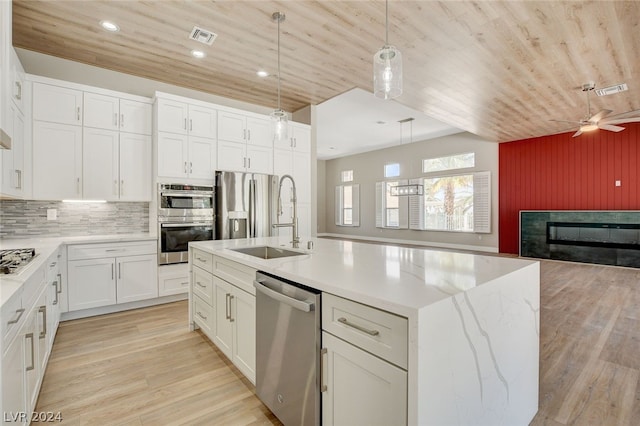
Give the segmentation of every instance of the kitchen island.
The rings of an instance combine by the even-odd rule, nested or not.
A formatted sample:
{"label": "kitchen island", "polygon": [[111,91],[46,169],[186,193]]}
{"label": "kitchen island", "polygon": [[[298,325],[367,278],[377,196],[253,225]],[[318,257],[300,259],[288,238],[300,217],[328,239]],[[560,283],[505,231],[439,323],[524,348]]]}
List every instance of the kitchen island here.
{"label": "kitchen island", "polygon": [[269,273],[347,300],[405,318],[407,323],[406,374],[406,420],[408,424],[462,425],[481,424],[527,425],[538,411],[539,316],[539,263],[529,260],[331,240],[313,239],[313,250],[299,250],[303,255],[270,259],[264,259],[233,251],[237,248],[266,245],[291,249],[287,238],[270,237],[244,240],[225,240],[190,243],[190,252],[197,250],[217,258]]}

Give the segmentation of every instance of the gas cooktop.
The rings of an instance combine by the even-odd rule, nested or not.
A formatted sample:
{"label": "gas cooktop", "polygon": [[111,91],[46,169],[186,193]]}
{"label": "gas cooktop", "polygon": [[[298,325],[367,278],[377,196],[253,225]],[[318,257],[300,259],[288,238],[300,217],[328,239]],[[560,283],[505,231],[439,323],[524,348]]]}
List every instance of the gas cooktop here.
{"label": "gas cooktop", "polygon": [[28,248],[24,249],[16,249],[0,250],[0,274],[14,274],[31,261],[36,255],[34,248]]}

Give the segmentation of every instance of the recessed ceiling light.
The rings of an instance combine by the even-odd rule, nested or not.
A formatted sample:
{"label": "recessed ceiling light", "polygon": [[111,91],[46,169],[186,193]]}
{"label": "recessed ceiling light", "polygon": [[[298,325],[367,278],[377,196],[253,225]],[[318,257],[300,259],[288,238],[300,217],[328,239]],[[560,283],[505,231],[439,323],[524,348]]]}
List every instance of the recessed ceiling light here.
{"label": "recessed ceiling light", "polygon": [[202,51],[198,50],[192,50],[191,53],[193,57],[198,58],[203,58],[207,55]]}
{"label": "recessed ceiling light", "polygon": [[120,29],[120,27],[116,24],[112,22],[104,20],[100,22],[100,24],[102,27],[104,29],[111,32],[118,32]]}
{"label": "recessed ceiling light", "polygon": [[255,73],[260,77],[264,77],[262,78],[269,76],[269,74],[268,72],[263,70],[260,70]]}

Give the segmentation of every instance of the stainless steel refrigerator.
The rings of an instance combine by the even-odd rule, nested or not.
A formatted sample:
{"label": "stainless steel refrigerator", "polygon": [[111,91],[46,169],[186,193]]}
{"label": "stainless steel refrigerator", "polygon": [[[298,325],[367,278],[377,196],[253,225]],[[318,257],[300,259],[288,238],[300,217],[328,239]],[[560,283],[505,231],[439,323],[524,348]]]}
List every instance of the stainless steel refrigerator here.
{"label": "stainless steel refrigerator", "polygon": [[215,193],[216,201],[215,205],[216,239],[229,239],[253,237],[263,237],[272,235],[272,223],[275,223],[277,208],[278,176],[252,173],[238,172],[215,171]]}

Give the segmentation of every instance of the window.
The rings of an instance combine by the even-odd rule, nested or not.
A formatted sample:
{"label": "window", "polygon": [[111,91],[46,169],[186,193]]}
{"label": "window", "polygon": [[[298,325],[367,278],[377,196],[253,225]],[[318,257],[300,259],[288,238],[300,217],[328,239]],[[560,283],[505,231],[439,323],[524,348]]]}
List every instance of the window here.
{"label": "window", "polygon": [[340,185],[336,186],[335,203],[335,223],[339,226],[359,226],[359,184],[352,184],[350,185]]}
{"label": "window", "polygon": [[376,182],[376,227],[381,228],[389,228],[408,229],[408,198],[405,196],[392,195],[392,188],[401,185],[407,185],[407,180],[399,180],[395,181]]}
{"label": "window", "polygon": [[469,174],[429,177],[418,179],[424,186],[424,195],[410,197],[410,220],[412,229],[490,233],[490,172],[481,172]]}
{"label": "window", "polygon": [[390,164],[386,164],[384,167],[384,177],[387,178],[394,177],[398,177],[400,174],[400,164],[398,163],[394,163]]}
{"label": "window", "polygon": [[352,182],[353,180],[353,170],[347,170],[341,172],[341,181],[344,182]]}
{"label": "window", "polygon": [[472,153],[467,153],[442,157],[426,159],[423,160],[423,173],[429,173],[434,172],[467,168],[471,168],[475,166],[475,153],[471,152]]}

